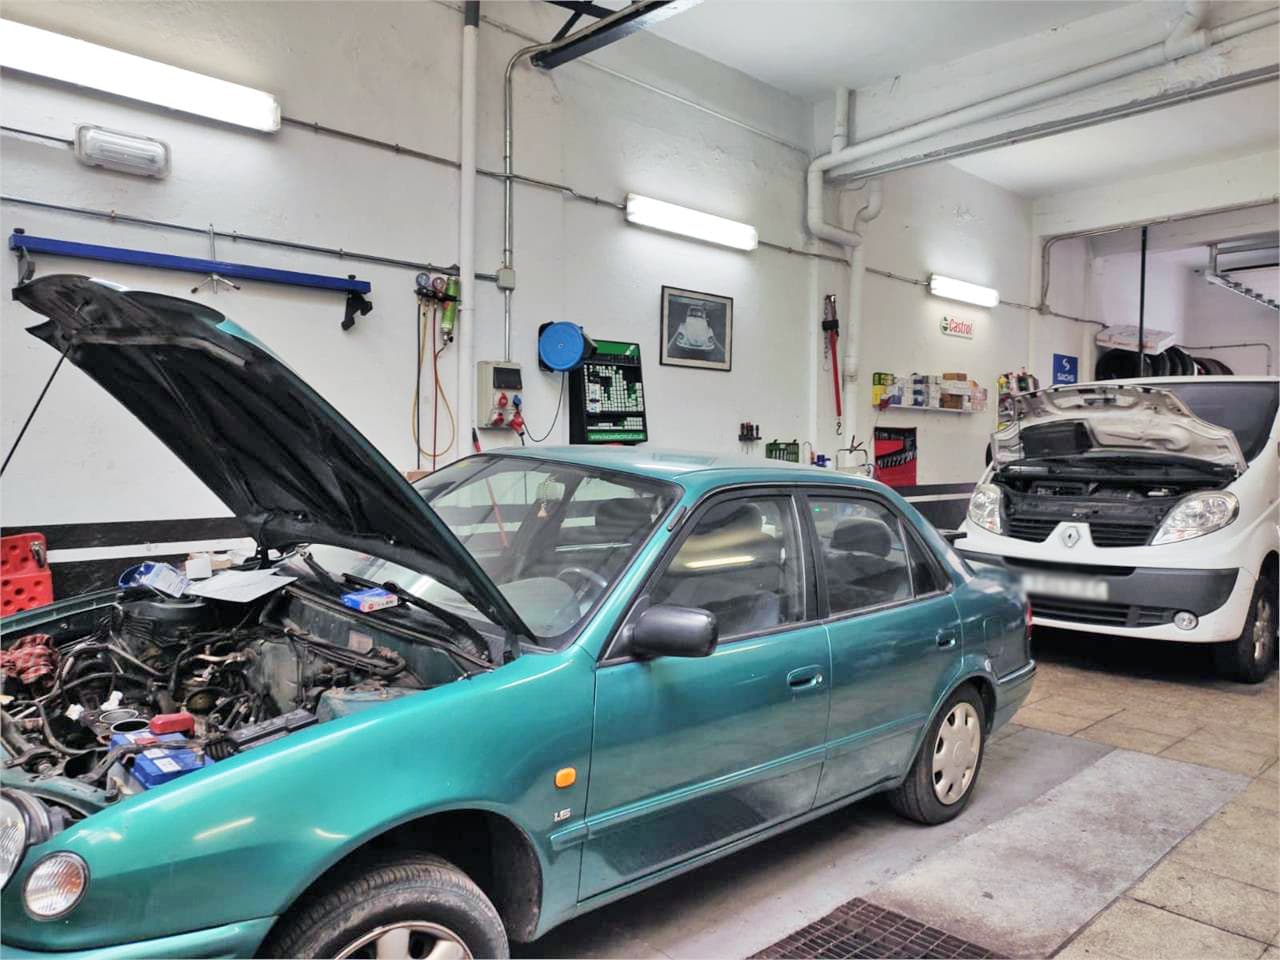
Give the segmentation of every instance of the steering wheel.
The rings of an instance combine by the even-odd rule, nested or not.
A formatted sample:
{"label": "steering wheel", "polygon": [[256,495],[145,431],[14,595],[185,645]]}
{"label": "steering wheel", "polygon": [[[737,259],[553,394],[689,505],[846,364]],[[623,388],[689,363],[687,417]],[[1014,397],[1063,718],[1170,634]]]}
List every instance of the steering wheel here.
{"label": "steering wheel", "polygon": [[604,577],[592,570],[579,566],[569,566],[561,569],[556,575],[556,579],[563,579],[566,574],[572,574],[582,578],[582,583],[575,592],[574,597],[580,602],[586,597],[588,583],[593,583],[597,585],[601,592],[607,590],[609,583]]}

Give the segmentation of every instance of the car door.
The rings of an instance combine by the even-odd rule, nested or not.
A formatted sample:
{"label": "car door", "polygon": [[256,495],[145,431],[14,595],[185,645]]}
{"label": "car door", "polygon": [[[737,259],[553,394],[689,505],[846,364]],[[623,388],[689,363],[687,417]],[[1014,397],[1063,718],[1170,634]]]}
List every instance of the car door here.
{"label": "car door", "polygon": [[594,729],[580,895],[584,899],[657,872],[810,810],[819,783],[827,722],[830,657],[826,629],[816,621],[816,596],[810,555],[796,500],[784,490],[755,490],[716,497],[695,512],[650,579],[618,636],[623,638],[642,610],[658,603],[702,608],[717,614],[720,641],[707,658],[661,657],[644,661],[616,655],[617,639],[597,669]]}
{"label": "car door", "polygon": [[961,652],[959,618],[946,575],[923,542],[894,507],[875,495],[846,496],[810,493],[805,514],[810,519],[817,551],[819,593],[832,651],[831,706],[827,757],[817,799],[818,805],[849,795],[901,774],[906,769],[919,734],[935,702],[957,668]]}

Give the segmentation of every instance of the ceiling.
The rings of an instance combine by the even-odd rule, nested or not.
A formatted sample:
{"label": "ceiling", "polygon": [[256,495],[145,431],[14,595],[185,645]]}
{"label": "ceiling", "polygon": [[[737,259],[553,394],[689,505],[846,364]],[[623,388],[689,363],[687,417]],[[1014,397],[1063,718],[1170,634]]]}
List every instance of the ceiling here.
{"label": "ceiling", "polygon": [[1111,0],[834,0],[706,0],[650,28],[651,32],[811,102],[824,98],[838,85],[860,88],[927,65],[945,62],[1123,5]]}
{"label": "ceiling", "polygon": [[1083,129],[992,150],[951,161],[955,166],[1014,192],[1032,198],[1274,149],[1280,141],[1280,83],[1268,83]]}

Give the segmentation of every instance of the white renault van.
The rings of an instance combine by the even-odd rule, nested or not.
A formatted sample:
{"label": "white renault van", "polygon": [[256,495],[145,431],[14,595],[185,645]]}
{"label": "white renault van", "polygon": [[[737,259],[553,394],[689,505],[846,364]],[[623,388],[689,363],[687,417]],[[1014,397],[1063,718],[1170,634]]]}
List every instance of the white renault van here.
{"label": "white renault van", "polygon": [[1241,682],[1260,683],[1276,661],[1280,478],[1280,377],[1153,377],[1055,387],[1017,397],[1014,423],[992,436],[992,461],[973,494],[956,548],[970,561],[1004,566],[1022,575],[1037,625],[1116,636],[1214,644],[1220,672]]}

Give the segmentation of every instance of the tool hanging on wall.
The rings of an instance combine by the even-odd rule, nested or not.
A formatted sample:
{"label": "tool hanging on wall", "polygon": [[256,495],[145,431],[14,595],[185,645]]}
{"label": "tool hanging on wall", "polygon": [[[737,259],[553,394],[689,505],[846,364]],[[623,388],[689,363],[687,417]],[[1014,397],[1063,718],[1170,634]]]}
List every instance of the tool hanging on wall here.
{"label": "tool hanging on wall", "polygon": [[843,432],[842,394],[837,345],[839,333],[839,323],[836,308],[836,296],[828,294],[824,298],[824,315],[820,325],[825,337],[825,350],[830,359],[834,388],[835,427],[837,436],[841,436]]}
{"label": "tool hanging on wall", "polygon": [[[207,277],[191,289],[192,294],[198,293],[200,289],[207,285],[213,293],[217,293],[220,285],[225,285],[236,291],[241,289],[239,285],[223,277],[218,272],[210,272]],[[210,224],[208,236],[209,244],[209,260],[217,262],[216,249],[216,243],[213,224]]]}
{"label": "tool hanging on wall", "polygon": [[[430,457],[432,470],[436,469],[438,459],[448,453],[456,443],[456,419],[439,374],[439,357],[453,340],[455,334],[459,287],[457,278],[433,277],[427,273],[419,273],[415,279],[415,293],[418,299],[416,322],[418,338],[415,384],[412,406],[411,425],[418,467],[422,467],[422,457]],[[421,442],[421,380],[426,358],[428,327],[430,331],[431,362],[433,381],[433,419],[431,449],[425,449]],[[449,442],[442,449],[439,445],[439,414],[442,403],[449,421]]]}

